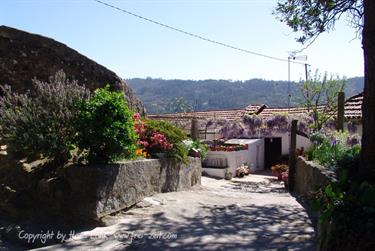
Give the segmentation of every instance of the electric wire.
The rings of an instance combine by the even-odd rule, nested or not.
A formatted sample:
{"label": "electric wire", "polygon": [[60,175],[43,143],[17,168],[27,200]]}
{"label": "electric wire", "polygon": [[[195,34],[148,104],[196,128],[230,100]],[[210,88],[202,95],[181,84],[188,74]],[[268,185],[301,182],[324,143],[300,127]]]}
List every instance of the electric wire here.
{"label": "electric wire", "polygon": [[283,62],[287,62],[295,64],[305,65],[305,63],[299,62],[294,60],[290,60],[272,56],[245,49],[225,43],[221,42],[199,35],[168,25],[140,15],[129,11],[124,9],[99,0],[92,0],[98,3],[108,7],[119,11],[132,16],[160,26],[186,35],[198,39],[214,44],[222,46],[228,48],[232,49],[249,54],[266,58]]}

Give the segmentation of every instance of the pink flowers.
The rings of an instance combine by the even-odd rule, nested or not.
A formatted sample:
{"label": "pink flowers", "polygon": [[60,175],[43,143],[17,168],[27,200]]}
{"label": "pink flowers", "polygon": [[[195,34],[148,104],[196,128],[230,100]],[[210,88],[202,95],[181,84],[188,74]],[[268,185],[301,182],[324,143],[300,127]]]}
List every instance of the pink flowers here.
{"label": "pink flowers", "polygon": [[139,121],[140,119],[140,115],[137,111],[137,113],[134,113],[133,117],[134,121]]}
{"label": "pink flowers", "polygon": [[135,113],[133,116],[134,121],[135,123],[134,128],[137,134],[141,136],[142,135],[145,133],[145,125],[143,121],[141,121],[139,113]]}
{"label": "pink flowers", "polygon": [[142,148],[146,148],[150,145],[149,144],[146,140],[140,140],[140,138],[137,142],[138,145],[142,146]]}
{"label": "pink flowers", "polygon": [[153,132],[150,139],[151,139],[151,142],[150,147],[161,148],[161,150],[168,151],[172,149],[173,147],[173,145],[168,142],[167,139],[164,134],[159,133],[157,132]]}
{"label": "pink flowers", "polygon": [[141,120],[139,113],[135,113],[133,117],[134,121],[134,129],[138,135],[138,140],[137,142],[140,148],[144,151],[151,154],[155,153],[166,152],[172,150],[173,146],[168,140],[166,136],[162,133],[146,128],[145,122]]}
{"label": "pink flowers", "polygon": [[282,172],[281,175],[281,179],[285,182],[289,181],[288,180],[288,171],[284,171],[286,172]]}

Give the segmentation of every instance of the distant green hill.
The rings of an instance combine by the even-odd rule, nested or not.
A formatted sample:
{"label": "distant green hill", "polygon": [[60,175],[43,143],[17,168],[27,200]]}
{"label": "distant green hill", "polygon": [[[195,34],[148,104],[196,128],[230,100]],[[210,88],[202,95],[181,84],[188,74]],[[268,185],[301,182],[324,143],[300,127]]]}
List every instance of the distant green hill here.
{"label": "distant green hill", "polygon": [[[136,78],[126,80],[128,84],[139,98],[142,100],[149,114],[167,113],[193,109],[198,111],[209,110],[242,108],[250,104],[264,104],[274,107],[287,107],[287,99],[288,85],[287,81],[271,81],[260,79],[253,79],[245,81],[213,80],[214,79],[196,81],[190,80],[169,80],[148,78],[144,79]],[[345,91],[347,97],[349,97],[363,91],[363,77],[356,77],[347,80]],[[300,92],[297,84],[291,83],[292,103],[293,106],[298,105]]]}

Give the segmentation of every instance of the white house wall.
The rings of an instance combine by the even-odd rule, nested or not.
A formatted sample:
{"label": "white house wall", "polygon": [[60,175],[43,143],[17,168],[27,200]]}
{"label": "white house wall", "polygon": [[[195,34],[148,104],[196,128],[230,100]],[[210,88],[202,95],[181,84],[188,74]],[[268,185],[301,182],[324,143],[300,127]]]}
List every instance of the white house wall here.
{"label": "white house wall", "polygon": [[[252,167],[252,172],[256,172],[264,169],[264,139],[257,139],[248,144],[248,150],[234,151],[230,152],[222,151],[208,151],[207,158],[216,159],[222,159],[226,158],[228,166],[228,171],[231,172],[234,178],[236,174],[236,169],[243,164],[246,163]],[[216,168],[203,168],[203,171],[209,175],[215,177],[224,178],[226,169]]]}
{"label": "white house wall", "polygon": [[[227,159],[227,168],[230,173],[231,171],[233,178],[234,176],[235,178],[237,166],[238,167],[245,163],[248,158],[247,156],[249,151],[245,150],[240,150],[242,151],[234,151],[230,152],[222,151],[208,151],[207,158],[210,159]],[[207,173],[208,175],[221,178],[224,178],[226,169],[218,168],[203,168],[203,171]]]}
{"label": "white house wall", "polygon": [[[289,154],[290,138],[290,133],[286,133],[282,134],[276,134],[271,137],[281,137],[282,141],[282,155],[286,155]],[[311,145],[311,141],[308,138],[298,135],[297,134],[297,138],[296,147],[299,148],[303,147],[306,151]]]}
{"label": "white house wall", "polygon": [[249,144],[248,153],[247,163],[252,167],[252,171],[256,171],[263,170],[264,168],[264,139],[259,139]]}

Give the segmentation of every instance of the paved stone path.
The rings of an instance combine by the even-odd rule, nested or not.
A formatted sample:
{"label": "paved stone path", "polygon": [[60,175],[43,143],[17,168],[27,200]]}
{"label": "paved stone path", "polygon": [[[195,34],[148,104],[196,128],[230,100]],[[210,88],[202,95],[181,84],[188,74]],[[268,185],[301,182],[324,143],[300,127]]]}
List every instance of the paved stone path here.
{"label": "paved stone path", "polygon": [[285,191],[283,184],[271,176],[252,174],[244,178],[228,181],[202,177],[202,186],[189,191],[160,194],[147,198],[136,207],[126,212],[105,219],[107,223],[116,223],[110,226],[97,228],[75,235],[73,239],[61,244],[43,248],[38,250],[162,250],[314,250],[314,230],[305,210],[296,200]]}

